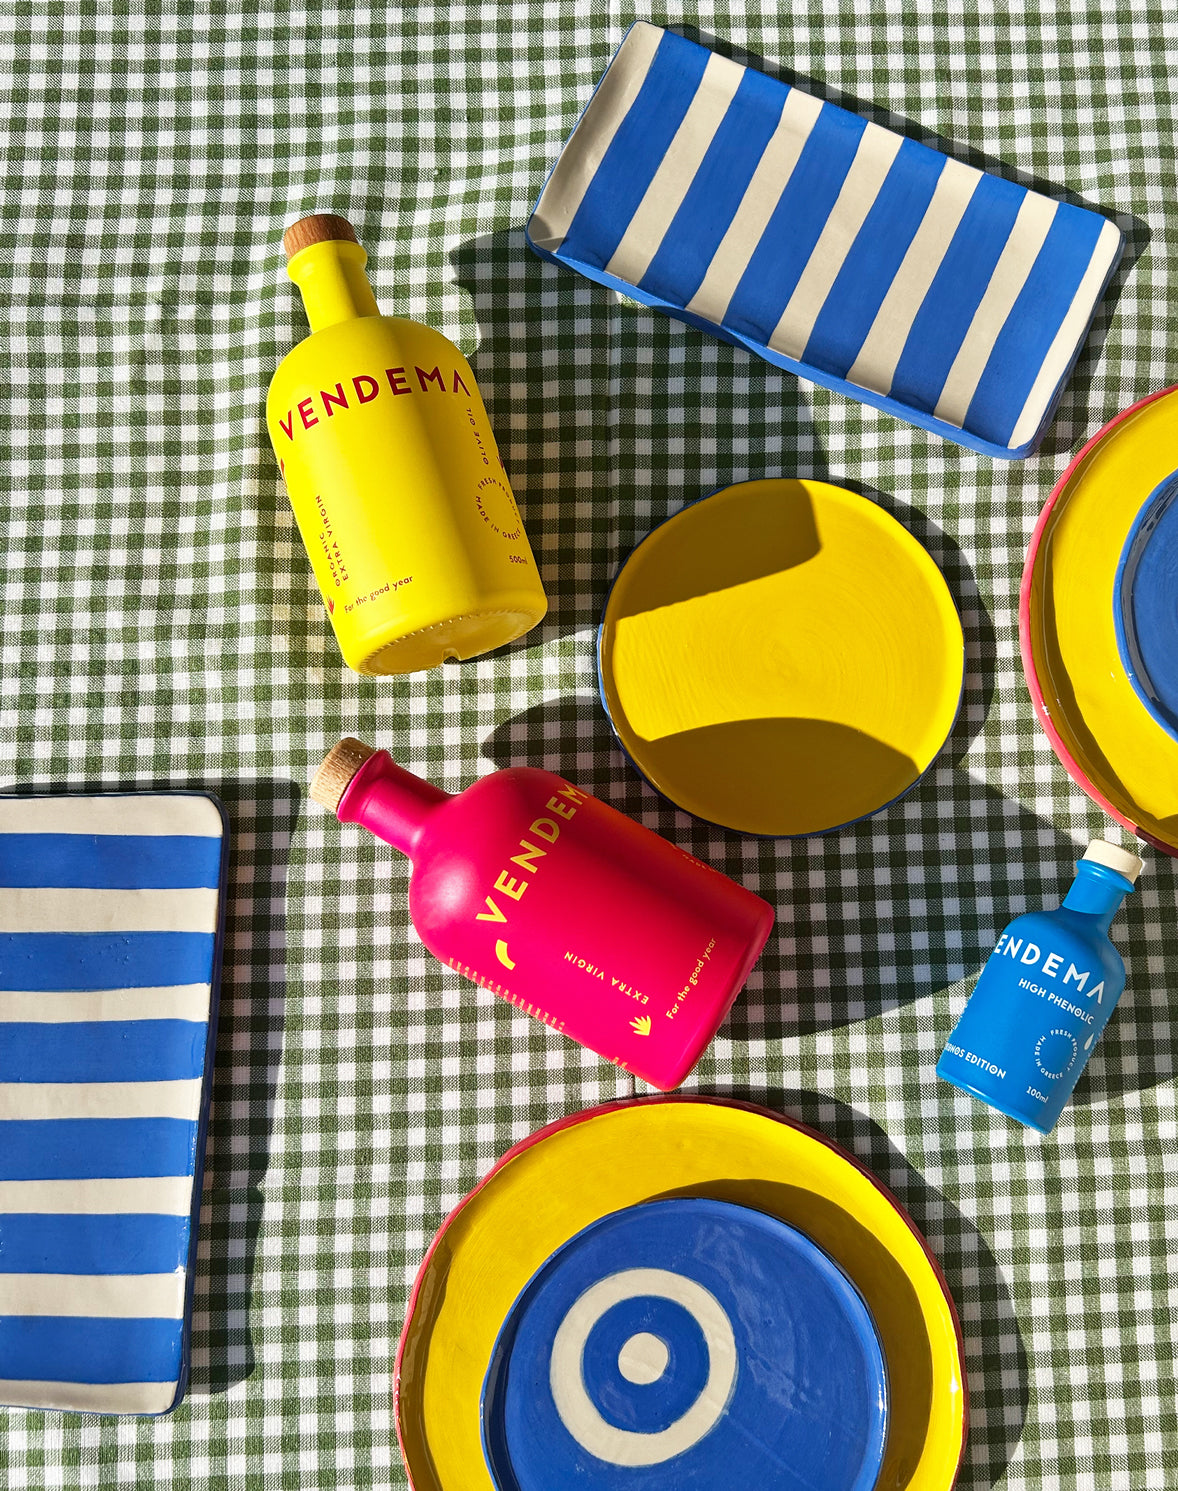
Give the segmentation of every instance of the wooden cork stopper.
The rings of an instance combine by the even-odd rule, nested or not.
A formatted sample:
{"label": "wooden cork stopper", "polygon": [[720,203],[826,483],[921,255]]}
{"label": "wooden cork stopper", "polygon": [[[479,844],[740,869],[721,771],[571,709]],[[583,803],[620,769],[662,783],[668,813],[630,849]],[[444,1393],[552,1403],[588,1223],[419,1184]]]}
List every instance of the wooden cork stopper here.
{"label": "wooden cork stopper", "polygon": [[336,813],[345,791],[358,771],[369,758],[376,754],[375,749],[353,738],[345,738],[334,747],[320,765],[311,782],[309,792],[312,799],[331,812]]}
{"label": "wooden cork stopper", "polygon": [[283,238],[283,244],[289,261],[302,250],[316,243],[331,241],[343,241],[359,243],[354,230],[345,218],[328,214],[313,214],[298,220],[287,229]]}

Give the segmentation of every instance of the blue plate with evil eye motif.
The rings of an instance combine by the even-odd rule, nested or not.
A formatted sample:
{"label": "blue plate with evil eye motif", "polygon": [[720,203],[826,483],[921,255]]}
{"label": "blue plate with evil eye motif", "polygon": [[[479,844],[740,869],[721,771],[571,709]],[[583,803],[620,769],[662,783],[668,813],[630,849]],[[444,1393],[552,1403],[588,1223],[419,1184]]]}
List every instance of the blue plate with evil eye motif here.
{"label": "blue plate with evil eye motif", "polygon": [[1119,564],[1114,586],[1114,620],[1121,659],[1133,688],[1153,718],[1170,735],[1178,740],[1178,501],[1178,471],[1157,486],[1143,504],[1129,532]]}
{"label": "blue plate with evil eye motif", "polygon": [[514,1301],[496,1342],[482,1392],[482,1431],[486,1462],[498,1491],[547,1491],[572,1484],[586,1491],[641,1487],[646,1491],[718,1491],[727,1487],[757,1487],[759,1491],[873,1491],[884,1458],[888,1417],[886,1369],[877,1330],[862,1297],[837,1265],[801,1232],[774,1217],[742,1206],[701,1197],[644,1203],[609,1215],[585,1228],[549,1258]]}

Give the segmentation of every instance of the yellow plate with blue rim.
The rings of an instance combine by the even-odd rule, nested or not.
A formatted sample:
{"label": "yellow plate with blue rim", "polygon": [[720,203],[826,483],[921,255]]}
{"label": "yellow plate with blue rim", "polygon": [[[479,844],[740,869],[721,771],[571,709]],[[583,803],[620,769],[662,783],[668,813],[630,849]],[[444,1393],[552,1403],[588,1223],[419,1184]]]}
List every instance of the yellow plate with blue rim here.
{"label": "yellow plate with blue rim", "polygon": [[831,831],[883,809],[912,788],[945,745],[958,710],[964,676],[964,642],[959,617],[941,572],[914,536],[874,501],[828,483],[784,478],[747,482],[726,488],[680,511],[646,537],[618,573],[604,611],[597,648],[602,700],[620,745],[645,779],[676,806],[712,824],[756,835],[789,836]]}
{"label": "yellow plate with blue rim", "polygon": [[482,1446],[480,1397],[499,1332],[521,1290],[556,1250],[589,1225],[623,1208],[660,1199],[702,1197],[752,1208],[799,1229],[841,1268],[857,1288],[871,1313],[885,1355],[891,1398],[888,1442],[877,1486],[892,1491],[951,1491],[962,1458],[968,1417],[959,1324],[942,1276],[922,1237],[893,1197],[855,1160],[820,1135],[767,1110],[719,1100],[672,1097],[613,1104],[556,1121],[513,1148],[445,1222],[419,1271],[401,1340],[395,1372],[395,1413],[399,1440],[413,1491],[494,1491]]}

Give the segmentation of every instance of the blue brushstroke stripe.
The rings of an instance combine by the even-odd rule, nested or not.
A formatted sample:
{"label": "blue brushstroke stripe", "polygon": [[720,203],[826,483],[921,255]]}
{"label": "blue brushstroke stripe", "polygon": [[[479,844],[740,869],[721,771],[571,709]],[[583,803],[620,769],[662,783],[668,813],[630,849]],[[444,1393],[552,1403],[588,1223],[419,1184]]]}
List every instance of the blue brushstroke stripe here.
{"label": "blue brushstroke stripe", "polygon": [[575,214],[560,250],[561,255],[603,268],[612,257],[686,115],[711,55],[708,50],[668,32],[663,36],[641,88],[607,150]]}
{"label": "blue brushstroke stripe", "polygon": [[194,889],[219,887],[223,842],[220,838],[197,836],[97,835],[54,833],[0,833],[0,888]]}
{"label": "blue brushstroke stripe", "polygon": [[190,1176],[194,1173],[197,1123],[168,1117],[145,1119],[0,1120],[0,1181],[75,1179],[109,1179]]}
{"label": "blue brushstroke stripe", "polygon": [[191,1222],[189,1217],[151,1214],[0,1214],[0,1273],[109,1275],[172,1274],[186,1267]]}
{"label": "blue brushstroke stripe", "polygon": [[176,1381],[180,1373],[183,1324],[180,1320],[96,1318],[92,1317],[0,1316],[0,1379],[106,1384]]}
{"label": "blue brushstroke stripe", "polygon": [[215,939],[212,933],[174,932],[49,933],[8,933],[0,935],[0,989],[34,991],[76,991],[207,983],[211,979]]}
{"label": "blue brushstroke stripe", "polygon": [[1058,207],[1043,246],[997,340],[967,412],[965,424],[984,438],[1007,444],[1058,330],[1071,306],[1105,224],[1103,218],[1063,202]]}
{"label": "blue brushstroke stripe", "polygon": [[739,283],[725,315],[725,326],[762,344],[769,340],[814,250],[857,152],[867,122],[838,108],[824,103],[796,166]]}
{"label": "blue brushstroke stripe", "polygon": [[639,286],[675,306],[686,306],[702,284],[708,268],[739,207],[747,187],[779,123],[789,90],[762,74],[748,68],[677,213]]}
{"label": "blue brushstroke stripe", "polygon": [[850,371],[928,208],[947,160],[942,154],[911,140],[904,141],[819,313],[803,355],[804,361],[842,378]]}
{"label": "blue brushstroke stripe", "polygon": [[889,393],[891,398],[931,413],[935,409],[950,370],[964,340],[1028,192],[1022,186],[983,173],[915,319],[900,357]]}
{"label": "blue brushstroke stripe", "polygon": [[73,1083],[151,1082],[193,1079],[203,1076],[207,1028],[204,1022],[172,1019],[74,1022],[11,1022],[0,1027],[0,1082]]}

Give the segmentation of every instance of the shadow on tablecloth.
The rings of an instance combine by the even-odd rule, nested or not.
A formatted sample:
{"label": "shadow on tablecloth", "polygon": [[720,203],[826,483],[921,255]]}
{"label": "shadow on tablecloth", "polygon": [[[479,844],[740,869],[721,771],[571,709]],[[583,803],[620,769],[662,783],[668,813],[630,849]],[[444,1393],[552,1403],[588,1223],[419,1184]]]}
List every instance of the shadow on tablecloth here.
{"label": "shadow on tablecloth", "polygon": [[501,721],[483,743],[482,754],[498,766],[539,765],[569,778],[740,881],[775,905],[779,918],[746,994],[738,999],[723,1030],[730,1038],[775,1040],[808,1035],[884,1014],[972,977],[981,968],[1003,926],[1020,912],[1057,901],[1070,882],[1076,844],[1054,825],[953,763],[954,748],[965,743],[956,732],[950,748],[905,799],[859,824],[833,835],[757,840],[703,825],[665,802],[626,765],[596,697],[581,692],[548,700]]}
{"label": "shadow on tablecloth", "polygon": [[970,1426],[960,1484],[977,1488],[993,1486],[1000,1479],[1020,1441],[1030,1399],[1028,1360],[1010,1293],[997,1260],[983,1235],[957,1207],[925,1180],[872,1119],[828,1095],[792,1090],[710,1085],[700,1090],[710,1096],[738,1099],[787,1113],[846,1148],[891,1191],[913,1220],[941,1268],[959,1315],[969,1402]]}
{"label": "shadow on tablecloth", "polygon": [[456,281],[470,296],[480,341],[470,356],[548,596],[550,611],[538,627],[490,657],[528,650],[596,624],[618,566],[650,529],[688,503],[735,482],[783,475],[832,481],[809,411],[809,392],[794,378],[738,348],[622,298],[612,291],[539,259],[527,246],[521,227],[467,240],[450,253]]}
{"label": "shadow on tablecloth", "polygon": [[255,1265],[283,1040],[286,991],[285,898],[290,842],[303,792],[291,782],[230,780],[206,786],[220,796],[229,814],[231,857],[224,960],[210,1122],[202,1201],[200,1240],[194,1287],[191,1390],[194,1394],[223,1392],[252,1375],[256,1363],[250,1324]]}

